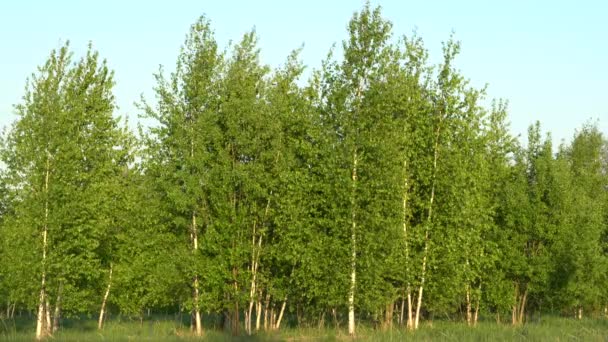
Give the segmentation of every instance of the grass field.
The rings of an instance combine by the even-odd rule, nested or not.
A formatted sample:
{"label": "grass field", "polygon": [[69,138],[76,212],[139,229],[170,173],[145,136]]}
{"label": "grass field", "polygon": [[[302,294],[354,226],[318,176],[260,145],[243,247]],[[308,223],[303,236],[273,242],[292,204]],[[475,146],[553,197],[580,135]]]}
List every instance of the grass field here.
{"label": "grass field", "polygon": [[[397,328],[386,331],[379,331],[363,326],[359,326],[356,340],[383,341],[608,341],[608,319],[588,319],[578,320],[554,317],[548,317],[537,323],[530,323],[520,327],[513,327],[509,325],[499,325],[492,321],[482,322],[475,328],[471,328],[460,322],[435,321],[431,323],[425,322],[417,332],[410,332]],[[110,320],[102,332],[97,331],[95,319],[85,319],[67,320],[62,329],[48,341],[196,341],[201,339],[190,336],[188,328],[175,320],[158,318],[141,321],[120,319]],[[344,330],[306,328],[286,328],[277,332],[257,334],[253,336],[235,336],[215,330],[207,329],[202,339],[208,341],[346,341],[351,340]],[[34,322],[30,320],[5,320],[0,321],[0,341],[32,341],[34,336]]]}

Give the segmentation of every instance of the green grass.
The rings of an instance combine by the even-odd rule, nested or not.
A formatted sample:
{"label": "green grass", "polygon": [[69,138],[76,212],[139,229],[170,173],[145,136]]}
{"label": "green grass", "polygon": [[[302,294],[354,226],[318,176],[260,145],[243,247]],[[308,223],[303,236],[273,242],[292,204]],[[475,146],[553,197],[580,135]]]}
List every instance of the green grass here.
{"label": "green grass", "polygon": [[[475,328],[467,327],[464,323],[443,321],[424,322],[417,332],[408,332],[399,328],[381,332],[365,326],[359,326],[357,340],[382,341],[608,341],[608,319],[589,319],[577,320],[564,318],[550,317],[544,319],[539,323],[530,323],[520,327],[513,327],[509,325],[499,325],[493,322],[482,322]],[[202,339],[191,336],[188,328],[176,320],[166,319],[143,320],[115,319],[108,322],[103,331],[97,331],[95,319],[77,319],[67,320],[61,330],[48,341],[197,341]],[[287,328],[277,332],[261,333],[251,336],[235,336],[212,329],[207,329],[203,340],[210,341],[347,341],[351,340],[344,330],[305,328]],[[0,321],[0,341],[32,341],[34,336],[34,322],[30,320],[5,320]]]}

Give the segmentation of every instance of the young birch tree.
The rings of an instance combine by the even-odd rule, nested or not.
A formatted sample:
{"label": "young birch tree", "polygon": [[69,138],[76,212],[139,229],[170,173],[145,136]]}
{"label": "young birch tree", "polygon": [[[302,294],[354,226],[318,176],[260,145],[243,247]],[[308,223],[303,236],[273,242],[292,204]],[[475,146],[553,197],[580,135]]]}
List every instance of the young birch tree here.
{"label": "young birch tree", "polygon": [[112,201],[112,182],[123,161],[117,151],[123,149],[122,131],[117,127],[118,121],[112,115],[115,107],[112,93],[113,77],[106,64],[90,46],[85,56],[73,64],[67,43],[57,51],[53,51],[48,60],[30,80],[22,103],[16,107],[19,117],[8,134],[2,157],[10,172],[7,177],[11,190],[15,193],[15,211],[8,226],[14,236],[23,236],[23,241],[34,253],[35,259],[24,265],[38,277],[36,339],[44,339],[57,329],[62,309],[84,313],[94,306],[103,274],[99,268],[103,253],[100,247],[103,239],[112,225],[111,216],[114,211],[106,206]]}

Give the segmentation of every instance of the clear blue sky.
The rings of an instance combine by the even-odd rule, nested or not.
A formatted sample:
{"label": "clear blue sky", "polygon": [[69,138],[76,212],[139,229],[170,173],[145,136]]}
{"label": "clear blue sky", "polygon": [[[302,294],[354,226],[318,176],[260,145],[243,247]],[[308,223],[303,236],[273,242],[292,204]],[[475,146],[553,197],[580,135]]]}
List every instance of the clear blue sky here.
{"label": "clear blue sky", "polygon": [[[69,39],[77,55],[82,52],[90,40],[115,71],[117,84],[115,91],[120,114],[129,116],[132,122],[138,116],[133,104],[142,92],[151,100],[152,75],[161,63],[168,70],[172,70],[181,44],[191,24],[203,13],[210,18],[220,45],[238,39],[255,25],[260,37],[263,61],[273,66],[280,65],[291,50],[305,44],[301,59],[311,68],[317,68],[333,42],[339,43],[346,35],[345,27],[353,12],[362,6],[364,0],[251,1],[209,0],[187,1],[58,1],[9,0],[0,2],[0,127],[14,121],[12,105],[19,102],[23,92],[26,77],[45,61],[50,51]],[[423,38],[434,61],[439,61],[441,43],[454,31],[463,48],[456,65],[477,87],[489,83],[489,97],[509,99],[513,134],[525,134],[527,126],[536,120],[540,120],[545,130],[551,131],[555,141],[570,139],[575,129],[591,118],[599,120],[601,129],[608,135],[608,19],[608,1],[437,1],[373,0],[372,5],[382,5],[385,17],[393,22],[395,35],[410,34],[414,28]]]}

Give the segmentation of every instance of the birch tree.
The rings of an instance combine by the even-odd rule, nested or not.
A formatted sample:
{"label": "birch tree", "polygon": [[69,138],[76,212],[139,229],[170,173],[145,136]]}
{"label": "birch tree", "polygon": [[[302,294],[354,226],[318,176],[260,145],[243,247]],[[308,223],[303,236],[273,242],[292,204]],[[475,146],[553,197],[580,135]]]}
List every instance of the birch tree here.
{"label": "birch tree", "polygon": [[112,116],[115,107],[112,92],[113,74],[90,46],[85,56],[73,64],[68,44],[52,52],[48,60],[28,82],[23,102],[16,107],[19,118],[8,133],[2,157],[10,172],[6,177],[10,188],[15,194],[14,213],[8,226],[14,237],[23,236],[23,245],[35,252],[24,266],[38,279],[37,290],[37,315],[36,338],[43,339],[57,329],[62,309],[79,312],[87,312],[94,304],[101,274],[99,266],[103,257],[100,248],[102,240],[112,225],[110,211],[107,205],[112,199],[112,179],[119,171],[122,160],[117,151],[123,149],[122,131],[118,127],[118,120]]}
{"label": "birch tree", "polygon": [[156,75],[157,85],[155,89],[158,101],[156,108],[143,103],[145,116],[156,120],[157,125],[151,128],[149,138],[147,142],[149,159],[146,171],[157,178],[156,189],[162,193],[167,202],[164,221],[175,233],[178,239],[187,238],[192,256],[185,259],[184,277],[188,279],[191,297],[185,304],[192,312],[194,333],[198,336],[203,335],[202,318],[202,310],[205,305],[201,296],[203,271],[201,267],[201,234],[208,219],[209,211],[208,195],[209,187],[207,165],[211,154],[207,142],[214,131],[207,129],[210,121],[218,107],[217,79],[222,65],[222,56],[219,52],[208,20],[202,16],[191,28],[178,59],[175,71],[167,81],[161,71]]}

